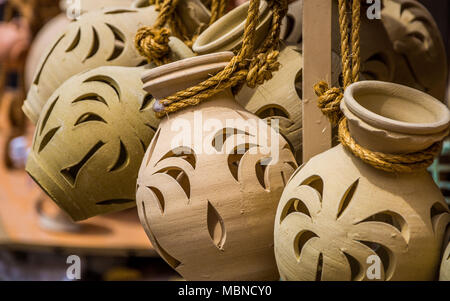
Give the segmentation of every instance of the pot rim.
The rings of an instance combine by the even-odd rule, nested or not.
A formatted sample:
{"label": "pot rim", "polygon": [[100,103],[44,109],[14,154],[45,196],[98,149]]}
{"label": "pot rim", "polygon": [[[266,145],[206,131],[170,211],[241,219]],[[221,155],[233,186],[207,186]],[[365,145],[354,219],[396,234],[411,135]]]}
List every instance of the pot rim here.
{"label": "pot rim", "polygon": [[[434,134],[439,133],[448,129],[450,122],[450,112],[447,107],[435,98],[419,90],[402,85],[388,82],[376,81],[363,81],[354,83],[347,87],[344,94],[344,100],[341,104],[341,109],[345,113],[345,106],[359,118],[374,127],[395,132],[407,134]],[[362,105],[355,99],[355,95],[364,91],[371,92],[382,95],[390,95],[402,98],[411,102],[419,105],[434,115],[437,121],[426,123],[418,123],[401,121],[389,118],[373,112]]]}
{"label": "pot rim", "polygon": [[[216,33],[219,29],[225,27],[225,28],[229,27],[229,23],[234,23],[233,19],[240,15],[243,11],[247,12],[249,7],[250,2],[246,2],[233,9],[208,27],[202,33],[196,40],[193,45],[192,48],[195,52],[200,54],[223,50],[234,50],[224,48],[236,41],[239,45],[242,41],[244,33],[246,20],[245,18],[238,24],[219,37]],[[259,15],[260,21],[256,30],[258,35],[258,33],[270,19],[272,15],[266,0],[261,0],[259,8]],[[231,47],[235,47],[238,45],[234,45]]]}

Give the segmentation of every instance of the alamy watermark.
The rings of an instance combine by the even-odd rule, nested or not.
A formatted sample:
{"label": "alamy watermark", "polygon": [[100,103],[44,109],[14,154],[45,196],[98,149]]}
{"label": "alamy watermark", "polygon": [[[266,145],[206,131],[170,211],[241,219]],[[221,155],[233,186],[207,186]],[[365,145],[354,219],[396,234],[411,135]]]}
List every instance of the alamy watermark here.
{"label": "alamy watermark", "polygon": [[368,19],[370,20],[377,19],[381,19],[381,0],[366,0],[366,3],[370,5],[367,10],[366,14]]}
{"label": "alamy watermark", "polygon": [[81,260],[79,256],[75,255],[71,255],[67,257],[66,263],[69,265],[66,271],[66,278],[69,280],[80,280],[81,278]]}

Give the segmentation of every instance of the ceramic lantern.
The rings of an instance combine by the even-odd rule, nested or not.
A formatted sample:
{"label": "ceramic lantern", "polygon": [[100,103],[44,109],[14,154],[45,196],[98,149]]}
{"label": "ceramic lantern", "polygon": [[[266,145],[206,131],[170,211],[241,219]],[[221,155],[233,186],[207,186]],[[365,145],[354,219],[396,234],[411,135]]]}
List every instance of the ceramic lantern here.
{"label": "ceramic lantern", "polygon": [[384,2],[381,19],[385,27],[393,46],[396,55],[395,59],[396,69],[394,80],[395,82],[407,85],[426,92],[444,102],[448,69],[447,65],[446,52],[439,29],[431,14],[427,10],[419,1],[409,0],[388,0]]}
{"label": "ceramic lantern", "polygon": [[442,261],[440,269],[440,275],[439,280],[442,281],[450,281],[450,243],[448,242],[447,241],[447,246],[443,255]]}
{"label": "ceramic lantern", "polygon": [[[134,37],[138,29],[144,26],[152,26],[158,14],[153,6],[141,6],[132,8],[118,7],[95,11],[84,14],[76,21],[71,23],[66,31],[58,37],[42,56],[23,107],[25,113],[34,124],[38,119],[42,108],[51,95],[65,80],[78,73],[101,66],[122,66],[133,67],[143,65],[147,62],[137,51],[134,46]],[[180,15],[186,19],[186,23],[191,23],[190,19],[193,12]],[[200,0],[187,0],[187,2],[197,2]]]}
{"label": "ceramic lantern", "polygon": [[[254,89],[244,86],[236,96],[236,100],[247,110],[255,114],[259,117],[270,121],[275,120],[279,121],[279,130],[289,143],[296,156],[297,161],[301,163],[302,139],[302,115],[301,92],[303,59],[300,47],[282,45],[279,57],[280,69],[273,73],[273,78]],[[207,28],[197,39],[193,46],[195,52],[201,54],[211,53],[219,51],[229,51],[238,49],[242,43],[249,3],[247,2],[234,9]],[[260,8],[260,22],[257,28],[256,39],[260,44],[269,32],[271,23],[272,13],[266,1],[261,1]],[[335,59],[335,67],[339,68],[339,59]],[[337,84],[338,72],[334,77],[334,83]]]}
{"label": "ceramic lantern", "polygon": [[[165,261],[187,280],[274,280],[278,278],[273,251],[273,224],[277,203],[286,182],[295,169],[296,163],[286,141],[261,119],[244,110],[235,100],[228,88],[199,105],[183,109],[163,119],[143,159],[137,183],[137,202],[140,219],[152,244]],[[183,60],[150,70],[143,76],[144,88],[158,100],[195,85],[223,69],[232,56],[232,52],[220,52]]]}
{"label": "ceramic lantern", "polygon": [[78,0],[77,3],[78,7],[74,7],[74,5],[70,1],[66,1],[62,0],[64,1],[60,1],[60,6],[62,11],[71,12],[76,13],[79,8],[81,13],[112,7],[124,7],[131,6],[135,0],[94,0],[96,1],[88,0]]}
{"label": "ceramic lantern", "polygon": [[[71,78],[58,88],[45,105],[38,123],[31,151],[25,169],[30,175],[53,200],[75,220],[81,220],[97,215],[121,210],[135,206],[135,186],[139,167],[146,149],[159,123],[151,108],[153,97],[144,91],[140,77],[150,66],[141,67],[104,66],[77,75]],[[173,60],[193,56],[192,51],[179,40],[171,37],[169,44]]]}
{"label": "ceramic lantern", "polygon": [[[445,228],[450,220],[449,210],[441,193],[426,170],[398,174],[381,171],[355,157],[340,144],[312,159],[296,171],[285,188],[279,204],[275,221],[275,254],[281,278],[287,280],[434,280],[438,271]],[[372,151],[394,154],[412,153],[425,149],[447,136],[450,117],[448,109],[436,99],[420,91],[401,85],[376,81],[364,81],[353,84],[346,89],[341,108],[347,118],[349,131],[358,144]],[[373,263],[378,264],[378,278],[376,266],[374,271]]]}

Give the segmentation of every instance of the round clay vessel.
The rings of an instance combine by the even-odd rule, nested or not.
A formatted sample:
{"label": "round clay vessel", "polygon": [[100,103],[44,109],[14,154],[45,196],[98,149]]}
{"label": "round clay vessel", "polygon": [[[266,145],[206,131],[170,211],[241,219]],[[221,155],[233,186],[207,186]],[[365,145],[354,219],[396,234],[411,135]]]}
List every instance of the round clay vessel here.
{"label": "round clay vessel", "polygon": [[[140,77],[151,65],[143,67],[126,67],[104,66],[73,76],[57,89],[44,107],[37,126],[32,148],[26,166],[27,172],[54,201],[75,220],[81,220],[97,215],[121,210],[135,206],[135,188],[138,170],[145,151],[159,123],[152,110],[153,97],[144,91]],[[171,48],[172,60],[193,56],[192,51],[179,40],[171,37],[169,44]]]}
{"label": "round clay vessel", "polygon": [[[338,145],[312,159],[296,171],[289,181],[280,200],[275,221],[275,254],[281,278],[287,280],[435,280],[439,265],[444,234],[450,219],[449,209],[439,189],[425,169],[403,174],[388,173],[374,168],[353,155],[342,146]],[[434,98],[419,91],[399,85],[374,81],[351,84],[346,91],[341,107],[348,120],[350,133],[357,143],[373,151],[402,154],[421,150],[442,139],[447,135],[450,119],[448,109]]]}
{"label": "round clay vessel", "polygon": [[[137,183],[137,202],[140,219],[152,244],[166,262],[187,280],[277,280],[278,276],[273,251],[273,221],[277,204],[285,183],[295,169],[296,163],[286,141],[258,117],[248,112],[235,101],[232,92],[228,89],[213,96],[197,106],[185,108],[163,119],[143,159]],[[147,71],[143,76],[144,88],[158,100],[195,85],[224,68],[232,56],[232,52],[221,52],[187,59]]]}
{"label": "round clay vessel", "polygon": [[386,0],[381,13],[382,17],[381,20],[388,34],[395,52],[395,72],[393,80],[394,82],[410,86],[430,94],[441,101],[445,100],[446,81],[448,72],[448,67],[445,48],[440,31],[432,15],[419,1],[409,0]]}

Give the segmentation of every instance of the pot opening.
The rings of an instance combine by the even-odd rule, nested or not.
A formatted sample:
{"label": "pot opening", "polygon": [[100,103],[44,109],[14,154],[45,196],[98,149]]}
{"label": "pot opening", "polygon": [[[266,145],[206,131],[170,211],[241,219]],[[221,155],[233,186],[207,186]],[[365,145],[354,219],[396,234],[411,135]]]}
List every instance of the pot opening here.
{"label": "pot opening", "polygon": [[433,123],[438,122],[442,119],[432,107],[427,107],[426,102],[423,104],[415,102],[410,99],[397,95],[388,94],[381,91],[377,92],[369,92],[355,93],[354,98],[359,105],[373,113],[392,120],[408,123]]}

